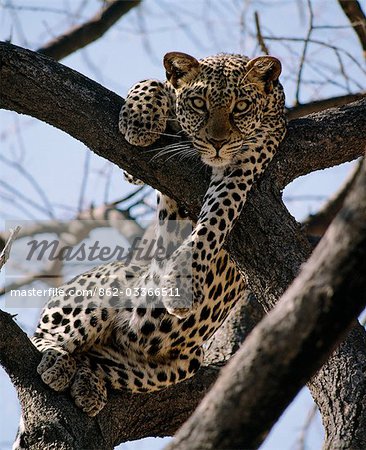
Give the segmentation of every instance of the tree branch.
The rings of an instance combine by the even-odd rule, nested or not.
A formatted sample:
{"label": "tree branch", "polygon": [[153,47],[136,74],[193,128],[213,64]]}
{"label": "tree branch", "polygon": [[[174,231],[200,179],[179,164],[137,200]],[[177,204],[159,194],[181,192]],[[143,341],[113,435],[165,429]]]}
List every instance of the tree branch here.
{"label": "tree branch", "polygon": [[142,0],[116,0],[108,3],[88,21],[82,24],[72,28],[64,34],[52,40],[36,51],[54,59],[59,60],[84,47],[98,39],[114,25],[121,17],[140,4]]}
{"label": "tree branch", "polygon": [[332,108],[343,106],[356,101],[365,97],[365,93],[358,93],[354,94],[349,94],[341,96],[318,100],[311,102],[303,104],[299,104],[293,107],[287,109],[287,116],[289,120],[295,119],[311,114],[323,111],[327,109]]}
{"label": "tree branch", "polygon": [[0,271],[3,266],[4,266],[8,259],[9,258],[12,245],[13,242],[16,238],[21,228],[19,226],[14,229],[11,229],[7,238],[5,241],[5,243],[4,247],[1,251],[0,256]]}
{"label": "tree branch", "polygon": [[254,13],[254,17],[256,29],[257,39],[259,45],[262,53],[266,54],[264,55],[269,55],[270,53],[267,47],[261,31],[259,16],[259,14],[256,10]]}
{"label": "tree branch", "polygon": [[[366,377],[364,369],[366,365],[366,334],[363,326],[357,324],[352,330],[344,341],[322,368],[311,380],[308,386],[320,411],[325,432],[324,450],[341,449],[353,449],[362,450],[366,448],[366,439],[365,435],[366,425]],[[347,310],[348,304],[344,302],[343,310]]]}
{"label": "tree branch", "polygon": [[258,448],[279,416],[305,383],[323,363],[363,309],[366,303],[366,193],[366,161],[343,208],[296,279],[272,311],[258,324],[237,353],[223,370],[216,383],[187,422],[179,431],[172,442],[166,448],[170,450],[177,449]]}
{"label": "tree branch", "polygon": [[366,60],[366,17],[361,7],[360,3],[356,0],[338,0],[341,7],[351,23],[352,26],[360,41],[364,54]]}
{"label": "tree branch", "polygon": [[[208,174],[204,176],[205,180],[199,189],[199,195],[193,195],[189,188],[192,172],[192,165],[184,161],[178,171],[174,161],[152,160],[151,153],[141,152],[127,143],[118,131],[118,116],[123,100],[115,94],[69,68],[33,52],[5,43],[0,43],[0,86],[1,90],[0,107],[35,117],[61,129],[82,142],[95,152],[129,171],[132,175],[139,176],[142,180],[179,200],[186,199],[186,203],[197,213],[201,197],[207,188]],[[275,173],[281,188],[298,176],[323,168],[354,159],[363,154],[365,143],[364,129],[366,124],[366,98],[360,101],[328,112],[290,122],[288,134],[277,158],[276,165],[272,164],[272,169]],[[178,137],[173,138],[163,137],[151,148],[158,148],[165,144],[177,141]],[[183,188],[178,195],[172,188],[178,181]],[[164,172],[171,174],[161,177],[161,169],[164,164]],[[337,136],[337,146],[334,146],[334,136]]]}
{"label": "tree branch", "polygon": [[309,236],[318,238],[322,237],[330,224],[336,215],[340,210],[346,197],[351,189],[362,167],[362,162],[361,160],[355,169],[336,193],[326,203],[317,213],[311,215],[306,219],[302,223],[306,231]]}

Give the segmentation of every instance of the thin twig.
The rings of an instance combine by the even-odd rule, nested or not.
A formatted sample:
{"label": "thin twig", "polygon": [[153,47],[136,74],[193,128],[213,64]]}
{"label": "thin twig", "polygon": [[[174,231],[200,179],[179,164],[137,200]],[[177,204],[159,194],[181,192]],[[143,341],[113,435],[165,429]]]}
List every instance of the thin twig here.
{"label": "thin twig", "polygon": [[82,181],[80,191],[78,205],[78,211],[81,212],[83,208],[88,180],[89,173],[90,167],[91,152],[87,150],[85,156],[83,171]]}
{"label": "thin twig", "polygon": [[304,65],[306,59],[306,55],[309,43],[310,38],[313,31],[313,24],[314,18],[311,0],[307,0],[308,7],[309,11],[309,26],[306,38],[305,38],[303,50],[300,61],[297,78],[296,89],[295,100],[296,98],[296,104],[300,104],[300,93],[302,76]]}
{"label": "thin twig", "polygon": [[143,186],[140,186],[131,193],[120,199],[114,201],[109,204],[112,206],[116,206],[129,200],[134,197],[139,193],[144,190],[147,186],[145,185],[141,185]]}
{"label": "thin twig", "polygon": [[50,217],[54,219],[54,214],[53,207],[41,186],[39,184],[37,180],[25,169],[23,165],[16,161],[12,161],[3,155],[0,155],[0,159],[9,166],[15,169],[31,184],[42,200],[47,210]]}
{"label": "thin twig", "polygon": [[[333,45],[318,39],[308,39],[308,43],[319,45],[333,50],[337,50],[342,53],[346,55],[358,68],[361,71],[366,75],[366,71],[360,63],[351,53],[344,49]],[[280,41],[299,42],[304,42],[304,38],[291,37],[281,36],[262,36],[266,40]]]}
{"label": "thin twig", "polygon": [[259,18],[259,15],[257,11],[254,12],[254,17],[255,21],[256,29],[258,43],[260,47],[262,52],[266,55],[269,55],[270,53],[263,37],[261,30]]}
{"label": "thin twig", "polygon": [[22,227],[18,226],[13,229],[10,229],[9,233],[10,233],[8,238],[2,251],[0,255],[0,270],[5,264],[9,258],[11,249],[13,242],[16,238],[21,228]]}
{"label": "thin twig", "polygon": [[317,405],[314,403],[309,411],[306,419],[304,423],[299,436],[297,440],[297,444],[296,446],[297,450],[306,450],[306,439],[311,425],[316,416],[316,414],[318,410]]}
{"label": "thin twig", "polygon": [[104,203],[109,203],[109,197],[112,179],[113,167],[113,165],[109,163],[107,163],[106,170],[106,181],[104,189]]}
{"label": "thin twig", "polygon": [[[6,202],[10,204],[12,208],[14,208],[18,210],[22,213],[22,218],[27,217],[27,218],[32,220],[36,220],[36,216],[26,208],[23,204],[19,203],[17,197],[15,196],[10,196],[0,192],[0,198],[2,198],[4,202]],[[14,218],[13,214],[8,217]],[[4,219],[3,215],[1,219]]]}
{"label": "thin twig", "polygon": [[12,17],[14,26],[23,45],[27,47],[29,44],[20,19],[19,19],[18,15],[18,11],[14,8],[11,7],[13,7],[12,0],[8,0],[7,5],[10,9],[10,13]]}
{"label": "thin twig", "polygon": [[343,76],[349,93],[351,93],[350,80],[350,78],[346,72],[341,56],[338,50],[335,50],[335,53],[339,64],[340,70],[340,72]]}
{"label": "thin twig", "polygon": [[46,208],[45,208],[34,201],[29,197],[28,197],[5,181],[1,180],[0,181],[0,185],[1,185],[10,192],[14,194],[20,199],[29,205],[42,212],[49,216],[50,216],[50,211]]}

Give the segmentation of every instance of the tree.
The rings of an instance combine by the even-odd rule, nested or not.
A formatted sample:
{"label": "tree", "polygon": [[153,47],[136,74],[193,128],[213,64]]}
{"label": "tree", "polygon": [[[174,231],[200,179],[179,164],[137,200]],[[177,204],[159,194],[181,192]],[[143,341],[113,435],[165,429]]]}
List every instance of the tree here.
{"label": "tree", "polygon": [[[36,447],[46,448],[52,442],[63,448],[112,448],[117,442],[152,435],[171,435],[186,420],[218,375],[218,369],[237,348],[254,323],[247,323],[247,311],[251,308],[251,317],[262,317],[261,305],[268,312],[297,275],[301,264],[309,257],[312,249],[306,236],[282,203],[281,190],[292,180],[301,175],[362,156],[365,149],[364,131],[366,102],[364,98],[355,103],[290,122],[288,135],[270,169],[251,195],[244,213],[227,244],[229,250],[250,281],[250,288],[257,300],[239,306],[225,325],[226,334],[220,333],[211,344],[206,366],[191,380],[159,393],[142,397],[127,395],[113,396],[105,411],[94,420],[80,414],[67,398],[50,392],[40,383],[35,370],[39,356],[8,316],[0,315],[3,341],[0,347],[0,360],[17,388],[24,409],[29,441]],[[223,430],[220,412],[225,401],[235,417],[235,406],[228,395],[235,372],[249,375],[238,381],[238,390],[251,380],[249,369],[254,368],[264,376],[253,380],[259,383],[245,416],[248,433],[240,435],[247,447],[257,445],[299,388],[315,373],[364,306],[365,216],[365,167],[353,185],[352,196],[314,255],[306,272],[302,274],[271,314],[258,326],[220,377],[212,392],[217,394],[216,415],[202,416],[194,429],[188,422],[170,446],[194,448],[184,431],[197,429],[208,449],[224,443],[228,447],[240,447],[237,429]],[[178,170],[173,160],[165,162],[166,171],[160,172],[160,163],[147,154],[130,147],[117,132],[116,123],[122,100],[116,95],[77,73],[35,53],[5,43],[0,46],[1,107],[34,116],[59,128],[83,142],[94,151],[176,199],[188,209],[192,218],[196,217],[208,180],[208,174],[194,174],[184,161]],[[309,386],[321,411],[326,432],[326,447],[361,448],[365,447],[365,376],[362,371],[366,356],[364,329],[356,324],[344,342],[310,382]],[[264,341],[268,346],[271,364],[266,365],[260,357],[259,346],[265,351]],[[175,139],[166,135],[153,147],[160,148]],[[312,296],[307,298],[311,277],[320,282],[311,288]],[[273,338],[277,338],[281,348],[273,355]],[[307,306],[305,328],[298,328]],[[320,286],[328,286],[332,295],[317,290]],[[10,352],[9,342],[17,342],[16,351]],[[262,420],[253,427],[259,410]],[[248,405],[245,395],[239,405]],[[210,434],[213,425],[219,432]],[[356,386],[349,381],[353,379],[359,380]],[[342,309],[347,298],[347,310]],[[282,336],[292,336],[291,342]],[[338,248],[342,235],[345,240]],[[147,421],[151,411],[155,414]]]}

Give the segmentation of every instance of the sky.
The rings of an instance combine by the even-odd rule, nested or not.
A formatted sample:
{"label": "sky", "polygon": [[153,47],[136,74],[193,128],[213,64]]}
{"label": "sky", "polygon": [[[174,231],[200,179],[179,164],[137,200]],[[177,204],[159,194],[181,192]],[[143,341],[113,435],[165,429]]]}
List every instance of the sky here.
{"label": "sky", "polygon": [[[296,102],[296,82],[299,70],[299,57],[303,50],[303,43],[296,40],[306,36],[309,28],[309,13],[306,0],[224,0],[219,2],[214,0],[144,0],[142,6],[123,17],[103,38],[63,60],[62,63],[82,73],[124,97],[133,83],[146,78],[164,79],[164,71],[161,64],[162,56],[169,51],[184,51],[198,58],[221,52],[242,53],[252,56],[259,54],[253,18],[254,11],[258,11],[262,30],[271,53],[281,59],[283,66],[282,82],[285,88],[288,107]],[[121,170],[90,152],[84,145],[57,129],[28,117],[0,110],[0,153],[9,163],[0,160],[0,229],[7,229],[10,221],[29,219],[50,219],[50,214],[65,220],[72,218],[79,208],[85,208],[125,196],[133,188],[124,181]],[[316,42],[308,46],[303,74],[303,83],[297,98],[302,102],[358,91],[366,82],[365,73],[358,67],[362,62],[362,54],[357,39],[335,0],[313,0],[314,26],[311,37]],[[30,49],[36,49],[50,39],[65,31],[73,24],[82,22],[94,14],[101,2],[95,0],[43,0],[0,0],[0,40],[7,40]],[[335,192],[352,168],[353,162],[297,179],[286,188],[283,194],[290,211],[299,221],[317,210],[329,195]],[[262,447],[263,450],[288,449],[296,448],[300,430],[312,406],[311,398],[305,388],[284,414]],[[14,391],[4,372],[0,368],[0,396],[3,406],[0,411],[0,450],[7,450],[17,427],[19,410]],[[38,310],[6,307],[0,298],[0,307],[18,315],[18,321],[30,334],[33,330],[39,314]],[[318,419],[312,423],[306,449],[321,449],[322,435],[321,426]],[[150,439],[126,444],[122,448],[138,450],[163,448],[165,441]],[[5,188],[15,180],[21,198]],[[88,174],[84,195],[80,194],[86,167]],[[28,176],[19,172],[17,165],[24,167]],[[47,202],[54,206],[52,211],[47,211]],[[338,52],[325,46],[340,47]],[[287,37],[286,41],[277,41],[277,37]]]}

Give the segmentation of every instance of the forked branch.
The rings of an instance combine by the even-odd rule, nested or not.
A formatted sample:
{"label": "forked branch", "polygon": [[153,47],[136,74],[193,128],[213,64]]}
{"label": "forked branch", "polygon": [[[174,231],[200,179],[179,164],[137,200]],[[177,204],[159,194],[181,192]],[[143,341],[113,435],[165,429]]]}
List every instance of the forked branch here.
{"label": "forked branch", "polygon": [[187,422],[179,431],[167,449],[179,449],[256,448],[260,445],[279,415],[305,383],[322,364],[363,309],[366,303],[366,198],[366,161],[344,206],[299,275],[274,308],[251,333],[237,353],[223,370],[216,383]]}

